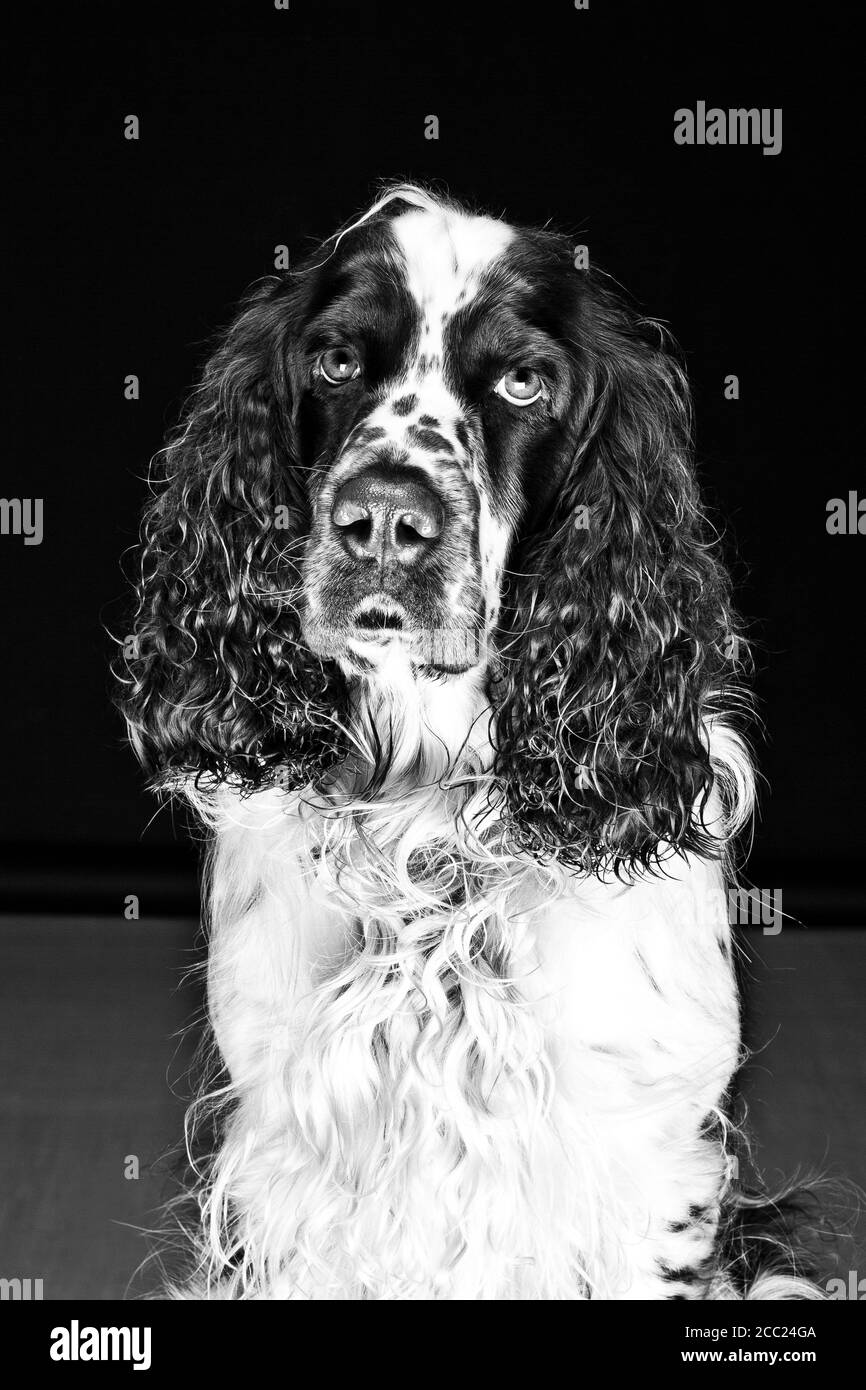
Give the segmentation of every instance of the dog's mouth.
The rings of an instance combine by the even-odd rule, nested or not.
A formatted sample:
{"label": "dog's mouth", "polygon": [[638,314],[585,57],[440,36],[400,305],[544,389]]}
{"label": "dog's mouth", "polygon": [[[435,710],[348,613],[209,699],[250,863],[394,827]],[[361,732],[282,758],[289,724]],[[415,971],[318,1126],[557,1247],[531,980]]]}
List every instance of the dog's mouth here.
{"label": "dog's mouth", "polygon": [[402,635],[411,635],[413,628],[403,607],[390,599],[373,597],[358,604],[350,618],[347,635],[349,642],[357,638],[363,641],[375,641],[386,642]]}
{"label": "dog's mouth", "polygon": [[357,604],[338,626],[319,625],[307,626],[307,638],[314,650],[333,659],[346,659],[363,670],[368,670],[393,657],[406,659],[414,669],[442,675],[461,674],[484,661],[485,643],[480,631],[445,621],[446,625],[432,626],[417,619],[399,602],[389,595],[378,594],[367,597]]}

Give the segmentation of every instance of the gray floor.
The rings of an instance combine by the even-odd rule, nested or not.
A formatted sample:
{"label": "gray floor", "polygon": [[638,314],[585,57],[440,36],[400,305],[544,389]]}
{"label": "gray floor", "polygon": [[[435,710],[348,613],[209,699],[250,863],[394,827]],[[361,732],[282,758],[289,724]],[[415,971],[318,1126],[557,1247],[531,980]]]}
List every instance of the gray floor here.
{"label": "gray floor", "polygon": [[[139,1229],[153,1225],[160,1201],[172,1191],[164,1157],[181,1138],[189,1047],[179,1036],[200,1003],[196,988],[179,984],[193,957],[193,927],[189,922],[25,917],[0,919],[0,1277],[42,1278],[45,1298],[113,1299],[148,1288],[148,1271],[132,1278],[147,1249]],[[866,1022],[866,930],[785,930],[777,938],[749,934],[748,1035],[757,1052],[744,1083],[759,1164],[770,1179],[815,1167],[866,1181]],[[133,1156],[141,1166],[137,1180],[124,1177]]]}

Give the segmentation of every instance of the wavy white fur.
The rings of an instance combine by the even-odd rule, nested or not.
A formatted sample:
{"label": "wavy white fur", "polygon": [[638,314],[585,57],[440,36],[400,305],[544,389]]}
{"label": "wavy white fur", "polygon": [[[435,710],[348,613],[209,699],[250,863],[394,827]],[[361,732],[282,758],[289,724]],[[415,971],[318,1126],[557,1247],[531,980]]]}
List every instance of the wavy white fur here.
{"label": "wavy white fur", "polygon": [[[447,684],[414,681],[397,662],[357,689],[353,733],[359,756],[325,796],[268,790],[243,798],[227,787],[189,793],[215,835],[210,876],[209,1008],[215,1039],[230,1079],[213,1100],[225,1113],[223,1141],[202,1183],[199,1264],[186,1296],[300,1299],[638,1299],[741,1296],[715,1260],[716,1235],[730,1170],[725,1095],[740,1058],[739,1012],[727,917],[723,863],[671,855],[660,873],[622,881],[576,874],[513,857],[499,841],[495,788],[489,781],[488,713],[477,673]],[[708,734],[719,788],[711,810],[720,844],[750,816],[754,786],[748,753],[734,731],[717,724]],[[364,743],[373,730],[392,747],[391,778],[372,800],[361,795]],[[820,1297],[808,1284],[774,1277],[751,1297]]]}

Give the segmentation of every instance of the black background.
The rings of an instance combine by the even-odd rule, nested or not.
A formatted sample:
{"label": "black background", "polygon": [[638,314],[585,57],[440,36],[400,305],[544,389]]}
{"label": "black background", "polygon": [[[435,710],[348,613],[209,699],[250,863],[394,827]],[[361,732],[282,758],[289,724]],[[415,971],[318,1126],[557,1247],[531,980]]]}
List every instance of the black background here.
{"label": "black background", "polygon": [[[567,0],[444,3],[296,0],[282,13],[268,0],[164,6],[140,3],[30,6],[25,23],[4,13],[4,292],[2,497],[43,497],[46,533],[40,547],[0,536],[0,906],[14,910],[0,918],[0,1275],[44,1278],[45,1298],[113,1298],[154,1284],[140,1231],[164,1224],[156,1209],[175,1189],[160,1160],[178,1145],[201,998],[189,968],[202,959],[195,928],[197,851],[178,812],[159,808],[146,789],[110,703],[109,636],[129,630],[121,558],[135,542],[147,467],[241,292],[273,267],[274,246],[287,243],[293,260],[369,203],[380,178],[428,179],[517,222],[559,224],[681,341],[695,393],[697,459],[706,496],[721,527],[757,651],[756,687],[767,735],[757,747],[764,781],[749,876],[758,887],[783,890],[784,932],[740,932],[749,1062],[737,1086],[755,1142],[754,1155],[771,1186],[815,1168],[863,1181],[866,936],[862,931],[789,931],[792,915],[813,926],[866,925],[862,868],[863,692],[861,593],[866,537],[826,534],[827,500],[866,490],[859,428],[862,250],[859,220],[861,52],[853,10],[741,0],[592,0],[584,13]],[[723,107],[783,108],[783,153],[767,158],[758,147],[677,147],[673,112],[701,101]],[[866,1268],[855,1248],[840,1254],[842,1277]],[[140,376],[141,400],[123,400],[127,374]],[[140,141],[123,139],[124,116],[140,117]],[[740,401],[724,400],[724,376],[739,376]],[[141,1156],[141,1181],[125,1180],[127,1155]],[[439,117],[440,140],[424,140],[425,116]],[[123,914],[128,894],[140,898],[140,921]]]}
{"label": "black background", "polygon": [[[866,537],[827,535],[826,502],[865,485],[860,440],[845,424],[845,403],[858,397],[852,344],[863,335],[853,289],[863,273],[859,228],[852,225],[854,83],[844,72],[852,41],[846,15],[773,4],[646,4],[593,0],[585,13],[566,0],[521,4],[388,4],[293,0],[287,13],[258,0],[230,6],[33,8],[29,29],[14,36],[5,125],[10,158],[4,279],[15,309],[6,338],[3,496],[44,498],[43,545],[2,536],[2,839],[7,902],[20,907],[101,905],[149,874],[151,910],[193,901],[195,857],[174,814],[149,798],[110,703],[108,630],[127,631],[121,557],[135,541],[148,461],[175,417],[213,337],[248,284],[273,269],[274,246],[286,242],[294,260],[371,200],[379,178],[429,179],[514,221],[562,226],[654,316],[667,322],[684,348],[695,396],[697,457],[707,498],[726,535],[740,600],[757,644],[757,692],[768,735],[757,747],[764,785],[751,870],[755,883],[784,888],[787,909],[824,924],[866,922],[856,857],[862,844],[862,580]],[[696,105],[783,107],[783,152],[772,158],[756,147],[679,147],[673,142],[674,110]],[[141,400],[124,400],[126,374],[140,376]],[[124,140],[124,116],[140,117],[140,141]],[[724,400],[724,376],[739,376],[740,401]],[[439,116],[439,141],[424,139],[426,115]]]}

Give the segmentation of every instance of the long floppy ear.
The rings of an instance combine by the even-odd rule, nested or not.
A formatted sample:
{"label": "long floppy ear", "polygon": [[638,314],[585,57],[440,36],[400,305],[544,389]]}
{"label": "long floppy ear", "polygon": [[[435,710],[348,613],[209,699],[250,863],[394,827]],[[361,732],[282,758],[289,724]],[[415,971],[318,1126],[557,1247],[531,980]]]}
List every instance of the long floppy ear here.
{"label": "long floppy ear", "polygon": [[306,499],[293,464],[289,350],[292,292],[289,280],[270,279],[250,297],[209,362],[178,431],[160,457],[160,475],[144,515],[138,605],[132,640],[125,642],[119,701],[134,748],[146,769],[166,784],[194,774],[256,787],[278,775],[284,786],[299,786],[317,778],[339,755],[335,712],[343,690],[339,673],[311,654],[302,642],[297,607],[300,553],[308,525]]}
{"label": "long floppy ear", "polygon": [[548,517],[511,560],[510,626],[504,637],[504,686],[497,708],[498,775],[504,792],[506,827],[521,850],[591,871],[651,866],[665,846],[711,854],[718,846],[701,822],[713,775],[707,743],[707,722],[727,704],[733,619],[726,571],[717,556],[703,515],[691,463],[689,397],[685,378],[675,362],[606,289],[588,281],[576,327],[574,455]]}

